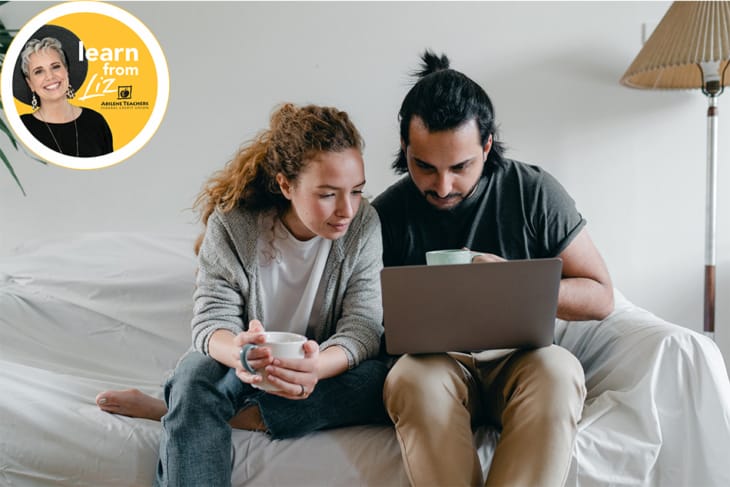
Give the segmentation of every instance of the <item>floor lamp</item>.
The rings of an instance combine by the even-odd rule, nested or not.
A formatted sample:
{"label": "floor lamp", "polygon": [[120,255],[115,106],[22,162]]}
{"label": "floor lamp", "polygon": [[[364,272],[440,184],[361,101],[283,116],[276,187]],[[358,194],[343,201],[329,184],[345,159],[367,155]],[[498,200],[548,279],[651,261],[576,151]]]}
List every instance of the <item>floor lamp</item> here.
{"label": "floor lamp", "polygon": [[730,1],[689,2],[679,1],[673,3],[654,31],[621,79],[621,84],[629,87],[648,89],[701,89],[708,100],[707,121],[707,168],[706,191],[704,313],[704,333],[714,339],[715,321],[716,198],[718,110],[717,101],[724,88],[730,81],[726,75],[730,57]]}

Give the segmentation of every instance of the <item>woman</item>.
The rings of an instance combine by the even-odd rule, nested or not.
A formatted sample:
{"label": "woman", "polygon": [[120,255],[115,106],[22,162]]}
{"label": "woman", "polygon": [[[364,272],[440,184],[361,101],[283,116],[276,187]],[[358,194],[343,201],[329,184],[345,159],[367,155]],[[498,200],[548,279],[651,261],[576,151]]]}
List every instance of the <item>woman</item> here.
{"label": "woman", "polygon": [[21,53],[21,69],[31,93],[31,105],[34,113],[21,115],[22,122],[35,138],[51,149],[68,156],[81,157],[90,157],[103,155],[113,151],[113,140],[110,128],[103,116],[93,110],[72,105],[67,100],[74,97],[74,90],[69,81],[69,65],[61,43],[57,38],[45,37],[41,39],[30,39]]}
{"label": "woman", "polygon": [[[361,137],[346,113],[330,108],[286,104],[272,114],[269,128],[238,152],[234,159],[208,181],[195,203],[207,228],[196,244],[199,260],[192,325],[193,350],[181,360],[165,387],[165,403],[135,390],[103,392],[96,399],[104,411],[163,420],[157,485],[231,485],[231,424],[240,428],[266,431],[274,438],[290,438],[321,429],[387,420],[382,405],[382,386],[386,372],[385,364],[373,359],[379,350],[382,314],[379,279],[382,249],[380,225],[375,211],[361,195],[365,184]],[[262,343],[264,330],[290,331],[308,335],[303,359],[272,359],[265,346],[251,351],[248,356],[257,370],[265,367],[269,382],[280,389],[270,393],[251,387],[262,379],[243,370],[239,357],[240,349],[247,343]]]}

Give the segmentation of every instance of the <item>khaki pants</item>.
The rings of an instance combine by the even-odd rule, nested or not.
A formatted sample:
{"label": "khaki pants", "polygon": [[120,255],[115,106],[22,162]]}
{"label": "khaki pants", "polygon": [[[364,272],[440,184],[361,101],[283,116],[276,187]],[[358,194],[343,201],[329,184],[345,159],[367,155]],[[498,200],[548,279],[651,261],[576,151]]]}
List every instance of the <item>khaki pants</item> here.
{"label": "khaki pants", "polygon": [[564,484],[570,465],[574,441],[585,398],[584,374],[579,361],[568,351],[558,346],[553,346],[527,351],[491,351],[474,354],[451,353],[416,356],[405,355],[398,360],[387,376],[384,389],[385,405],[395,425],[409,481],[415,486],[448,486],[483,485],[482,471],[474,444],[472,427],[479,424],[493,424],[502,430],[486,482],[486,486],[534,487],[559,487]]}

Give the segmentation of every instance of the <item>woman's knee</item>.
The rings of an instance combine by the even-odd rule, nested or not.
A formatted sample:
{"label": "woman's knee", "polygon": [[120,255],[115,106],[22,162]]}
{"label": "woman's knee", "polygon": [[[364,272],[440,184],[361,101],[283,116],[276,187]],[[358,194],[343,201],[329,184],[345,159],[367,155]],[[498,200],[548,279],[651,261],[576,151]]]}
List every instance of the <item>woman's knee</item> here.
{"label": "woman's knee", "polygon": [[229,369],[211,357],[198,352],[189,352],[177,365],[166,385],[166,397],[168,401],[183,397],[189,398],[194,397],[204,400],[211,396],[211,392],[225,375]]}
{"label": "woman's knee", "polygon": [[328,386],[342,394],[351,393],[357,396],[365,394],[381,397],[383,386],[388,370],[387,366],[384,362],[374,359],[361,361],[357,366],[338,376],[320,382],[316,387],[321,388]]}
{"label": "woman's knee", "polygon": [[388,371],[387,365],[381,360],[372,359],[361,362],[355,369],[357,371],[356,378],[365,382],[368,388],[376,389],[379,395],[381,394]]}
{"label": "woman's knee", "polygon": [[369,359],[361,362],[349,372],[357,372],[357,374],[369,377],[380,377],[385,378],[388,371],[387,364],[381,360],[375,359]]}

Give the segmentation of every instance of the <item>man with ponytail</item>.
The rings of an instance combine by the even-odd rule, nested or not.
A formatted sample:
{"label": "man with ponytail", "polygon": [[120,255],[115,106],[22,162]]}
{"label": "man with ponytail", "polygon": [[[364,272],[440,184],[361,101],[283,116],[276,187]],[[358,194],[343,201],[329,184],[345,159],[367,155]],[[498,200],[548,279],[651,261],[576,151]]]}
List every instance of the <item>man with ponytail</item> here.
{"label": "man with ponytail", "polygon": [[[372,202],[381,218],[385,266],[425,264],[425,251],[465,247],[481,253],[473,262],[484,263],[513,259],[560,257],[563,262],[557,316],[567,320],[600,320],[613,310],[613,288],[605,263],[590,238],[574,202],[557,180],[540,167],[507,159],[496,132],[493,106],[485,91],[467,76],[450,68],[448,58],[425,51],[419,79],[406,96],[399,111],[401,148],[392,168],[403,177]],[[384,390],[385,406],[396,427],[407,474],[413,486],[436,485],[563,486],[569,469],[575,436],[585,397],[584,373],[578,360],[564,348],[554,345],[534,350],[490,350],[477,353],[452,353],[400,357],[387,375]],[[474,446],[472,427],[488,423],[502,430],[486,480]]]}
{"label": "man with ponytail", "polygon": [[[192,350],[183,357],[165,386],[165,402],[135,390],[105,391],[96,396],[98,406],[108,412],[163,421],[156,485],[202,487],[232,485],[231,427],[262,431],[276,439],[300,436],[313,431],[347,425],[387,421],[382,399],[382,386],[388,368],[377,359],[382,331],[382,307],[379,278],[382,251],[381,232],[375,210],[361,197],[365,183],[361,137],[346,113],[331,107],[284,105],[273,113],[269,128],[241,148],[235,157],[207,182],[196,203],[206,228],[195,246],[199,261],[192,319]],[[262,344],[264,328],[268,331],[288,331],[308,336],[302,359],[273,358],[267,346],[249,351],[247,360],[255,370],[266,369],[268,382],[278,390],[266,392],[255,387],[263,378],[245,371],[239,355],[246,344]]]}

